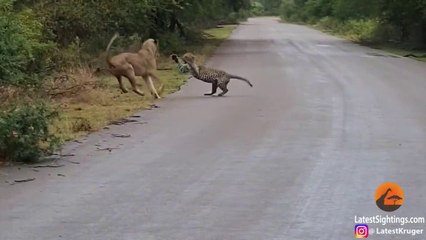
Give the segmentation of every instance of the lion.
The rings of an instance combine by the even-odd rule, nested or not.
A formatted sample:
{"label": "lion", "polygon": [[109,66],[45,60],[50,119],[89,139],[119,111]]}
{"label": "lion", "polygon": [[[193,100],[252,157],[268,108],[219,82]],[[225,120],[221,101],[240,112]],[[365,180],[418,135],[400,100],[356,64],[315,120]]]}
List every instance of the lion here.
{"label": "lion", "polygon": [[139,95],[144,96],[143,92],[137,88],[136,81],[136,77],[138,76],[142,77],[155,98],[159,99],[161,98],[154,86],[153,79],[160,83],[159,91],[163,89],[164,85],[156,74],[157,66],[156,58],[158,55],[158,41],[151,39],[144,41],[141,48],[137,53],[126,52],[110,57],[110,49],[114,41],[119,36],[117,32],[111,39],[107,47],[106,52],[107,52],[106,61],[109,67],[107,70],[118,79],[119,86],[123,93],[127,93],[129,91],[123,86],[122,77],[127,78],[131,84],[133,91]]}

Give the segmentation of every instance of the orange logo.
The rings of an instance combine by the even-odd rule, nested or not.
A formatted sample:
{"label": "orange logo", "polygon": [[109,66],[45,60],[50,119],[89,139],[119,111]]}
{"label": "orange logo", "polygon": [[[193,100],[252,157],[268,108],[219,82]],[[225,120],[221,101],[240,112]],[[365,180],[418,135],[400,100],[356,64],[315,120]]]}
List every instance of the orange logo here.
{"label": "orange logo", "polygon": [[376,191],[375,197],[377,206],[384,211],[388,212],[392,212],[397,210],[398,209],[403,205],[404,199],[405,198],[403,189],[397,184],[395,183],[388,182],[381,185]]}

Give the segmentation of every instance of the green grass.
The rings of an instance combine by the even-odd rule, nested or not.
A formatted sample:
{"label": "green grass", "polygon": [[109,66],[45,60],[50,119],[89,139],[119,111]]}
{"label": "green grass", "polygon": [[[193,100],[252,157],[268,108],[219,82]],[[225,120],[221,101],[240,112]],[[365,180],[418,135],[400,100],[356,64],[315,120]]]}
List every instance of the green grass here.
{"label": "green grass", "polygon": [[235,29],[236,25],[224,25],[222,26],[210,29],[205,30],[204,32],[212,37],[208,38],[210,39],[223,40],[228,38],[230,34]]}
{"label": "green grass", "polygon": [[[61,119],[52,126],[53,131],[59,135],[64,140],[72,140],[86,134],[103,128],[113,121],[131,116],[136,112],[143,110],[155,102],[143,84],[143,79],[139,79],[140,88],[144,90],[146,96],[142,97],[132,92],[125,94],[121,93],[116,79],[106,75],[95,80],[97,87],[68,98],[62,98],[52,103],[61,110]],[[214,53],[215,49],[226,39],[227,39],[235,28],[234,24],[217,28],[206,30],[205,32],[208,37],[200,44],[186,47],[193,52],[197,55],[197,59],[201,64],[210,56]],[[161,96],[165,97],[169,94],[178,91],[183,84],[187,81],[188,76],[177,73],[175,63],[167,56],[162,56],[159,61],[159,69],[158,74],[166,86]],[[130,88],[128,81],[124,81],[128,90]]]}

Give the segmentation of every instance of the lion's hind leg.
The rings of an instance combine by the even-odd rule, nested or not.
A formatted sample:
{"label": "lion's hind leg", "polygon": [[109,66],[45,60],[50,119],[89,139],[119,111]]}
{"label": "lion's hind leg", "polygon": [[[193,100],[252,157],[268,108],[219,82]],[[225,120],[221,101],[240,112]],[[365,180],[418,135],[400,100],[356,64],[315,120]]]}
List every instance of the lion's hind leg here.
{"label": "lion's hind leg", "polygon": [[120,75],[116,76],[116,77],[118,81],[119,85],[119,86],[123,93],[128,93],[128,89],[124,86],[122,79],[122,77],[123,76]]}
{"label": "lion's hind leg", "polygon": [[133,92],[141,96],[144,96],[144,93],[139,89],[138,88],[136,82],[136,76],[133,68],[129,63],[128,70],[124,76],[128,79],[132,87]]}

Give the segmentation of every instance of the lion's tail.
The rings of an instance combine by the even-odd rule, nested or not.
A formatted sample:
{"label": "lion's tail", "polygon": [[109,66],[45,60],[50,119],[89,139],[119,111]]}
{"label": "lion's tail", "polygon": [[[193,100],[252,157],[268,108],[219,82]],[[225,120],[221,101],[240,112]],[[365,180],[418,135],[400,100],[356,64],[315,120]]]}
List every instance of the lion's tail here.
{"label": "lion's tail", "polygon": [[110,59],[111,61],[110,50],[110,49],[113,43],[119,36],[118,32],[117,34],[116,32],[113,37],[111,39],[106,49],[106,61],[110,66],[112,65]]}

